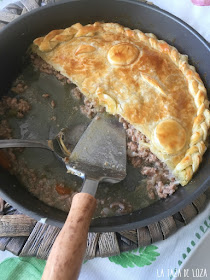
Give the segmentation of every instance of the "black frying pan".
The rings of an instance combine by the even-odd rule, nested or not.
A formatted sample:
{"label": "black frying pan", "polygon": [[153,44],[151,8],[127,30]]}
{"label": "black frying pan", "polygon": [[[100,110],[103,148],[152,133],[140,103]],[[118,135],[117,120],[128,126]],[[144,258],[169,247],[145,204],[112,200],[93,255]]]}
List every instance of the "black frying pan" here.
{"label": "black frying pan", "polygon": [[[208,43],[194,30],[179,19],[160,9],[137,1],[109,0],[104,1],[100,0],[90,0],[86,1],[69,1],[47,6],[31,12],[25,15],[11,23],[7,27],[0,31],[0,87],[1,95],[5,95],[13,79],[17,76],[24,64],[23,57],[28,47],[35,38],[45,34],[53,29],[64,28],[78,22],[83,24],[92,23],[96,21],[116,22],[128,27],[140,29],[144,32],[154,33],[158,38],[166,41],[170,44],[175,46],[181,53],[189,55],[190,63],[195,66],[208,90],[210,87],[209,48]],[[195,199],[210,186],[210,149],[205,153],[203,161],[198,171],[194,176],[192,181],[185,187],[179,188],[176,193],[164,200],[161,200],[145,208],[127,215],[104,218],[98,218],[92,221],[90,231],[102,232],[107,231],[118,231],[138,228],[152,223],[175,213]],[[47,217],[47,223],[61,227],[66,217],[66,213],[48,206],[43,203],[34,197],[18,185],[17,179],[4,170],[0,168],[0,196],[22,212],[39,220],[42,217]]]}

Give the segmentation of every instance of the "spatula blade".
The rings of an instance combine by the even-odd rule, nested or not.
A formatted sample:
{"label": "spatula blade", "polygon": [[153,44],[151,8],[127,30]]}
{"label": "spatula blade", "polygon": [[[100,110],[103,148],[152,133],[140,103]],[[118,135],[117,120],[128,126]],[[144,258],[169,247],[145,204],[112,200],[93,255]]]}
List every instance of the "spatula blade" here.
{"label": "spatula blade", "polygon": [[83,134],[73,151],[68,162],[67,167],[68,171],[78,176],[94,179],[100,181],[118,182],[125,178],[126,174],[126,135],[122,125],[116,117],[103,113],[96,116]]}

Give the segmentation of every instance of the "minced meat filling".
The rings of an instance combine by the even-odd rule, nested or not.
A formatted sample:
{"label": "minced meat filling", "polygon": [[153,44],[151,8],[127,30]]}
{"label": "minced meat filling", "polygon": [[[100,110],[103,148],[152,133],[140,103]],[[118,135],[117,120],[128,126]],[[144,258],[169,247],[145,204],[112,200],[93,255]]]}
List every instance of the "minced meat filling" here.
{"label": "minced meat filling", "polygon": [[141,142],[148,143],[149,141],[143,134],[135,129],[132,125],[128,123],[121,117],[118,119],[122,122],[127,134],[127,150],[128,158],[131,162],[133,166],[140,169],[141,174],[147,176],[147,188],[148,194],[152,200],[155,198],[155,193],[161,198],[165,198],[173,193],[176,189],[178,184],[175,180],[171,175],[166,165],[159,160],[148,148],[139,144]]}

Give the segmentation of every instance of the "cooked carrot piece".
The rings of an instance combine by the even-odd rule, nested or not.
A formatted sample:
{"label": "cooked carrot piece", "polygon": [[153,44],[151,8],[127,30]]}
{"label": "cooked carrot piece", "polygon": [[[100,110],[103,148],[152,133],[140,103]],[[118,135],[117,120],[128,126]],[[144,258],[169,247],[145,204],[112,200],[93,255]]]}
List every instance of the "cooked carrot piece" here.
{"label": "cooked carrot piece", "polygon": [[56,188],[56,190],[59,195],[63,195],[70,194],[72,191],[70,188],[66,187],[62,184],[57,184],[55,190]]}

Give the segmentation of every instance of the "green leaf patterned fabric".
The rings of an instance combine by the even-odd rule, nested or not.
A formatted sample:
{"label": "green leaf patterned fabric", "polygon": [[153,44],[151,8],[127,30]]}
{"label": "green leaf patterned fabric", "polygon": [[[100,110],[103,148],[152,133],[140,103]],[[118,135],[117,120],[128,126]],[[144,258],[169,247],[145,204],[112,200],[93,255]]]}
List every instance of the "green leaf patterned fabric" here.
{"label": "green leaf patterned fabric", "polygon": [[35,258],[29,257],[23,257],[17,258],[13,257],[15,258],[9,258],[3,261],[0,265],[0,279],[3,280],[40,280],[46,263],[46,261]]}
{"label": "green leaf patterned fabric", "polygon": [[133,267],[137,266],[139,267],[143,267],[147,265],[151,265],[153,261],[157,260],[156,259],[160,254],[157,252],[155,251],[159,248],[153,245],[149,245],[149,246],[141,248],[139,248],[129,252],[121,253],[121,254],[117,256],[109,257],[109,260],[114,263],[120,265],[125,268],[129,267]]}

